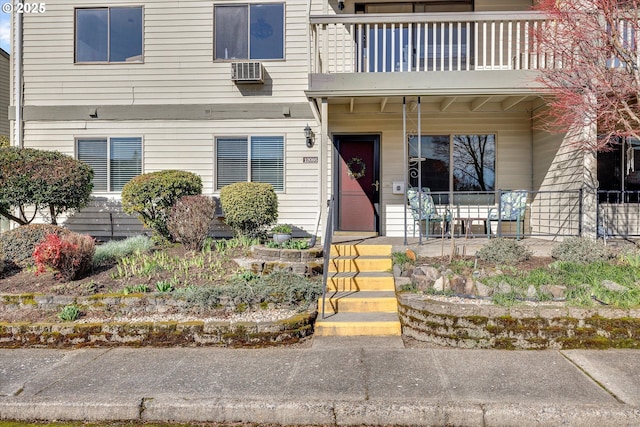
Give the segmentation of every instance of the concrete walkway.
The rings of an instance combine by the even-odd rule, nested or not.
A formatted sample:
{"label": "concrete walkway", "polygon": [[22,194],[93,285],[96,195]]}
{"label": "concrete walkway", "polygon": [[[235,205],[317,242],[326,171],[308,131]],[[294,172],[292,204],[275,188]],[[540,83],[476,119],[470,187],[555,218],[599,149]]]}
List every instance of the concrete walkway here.
{"label": "concrete walkway", "polygon": [[565,426],[640,426],[640,352],[628,350],[587,351],[527,351],[465,350],[438,348],[405,348],[400,338],[315,338],[298,347],[259,349],[184,348],[128,348],[61,350],[33,349],[0,350],[0,419],[197,421],[340,425]]}

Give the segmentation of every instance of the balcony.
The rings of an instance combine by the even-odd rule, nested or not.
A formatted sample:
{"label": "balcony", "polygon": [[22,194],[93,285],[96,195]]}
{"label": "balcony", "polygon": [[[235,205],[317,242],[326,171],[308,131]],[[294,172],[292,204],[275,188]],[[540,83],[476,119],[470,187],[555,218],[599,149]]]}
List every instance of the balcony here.
{"label": "balcony", "polygon": [[[407,85],[407,73],[430,73],[431,88],[447,87],[447,80],[455,79],[451,86],[455,87],[462,76],[458,73],[487,73],[473,77],[481,80],[475,84],[479,91],[495,86],[504,90],[537,86],[532,84],[537,70],[554,64],[553,57],[536,50],[534,34],[545,25],[544,15],[537,12],[476,12],[468,13],[374,14],[311,16],[310,59],[310,90],[326,90],[358,82],[348,75],[357,75],[364,85],[383,81],[385,76],[389,83],[388,90],[400,89]],[[471,89],[468,81],[458,89],[468,94]]]}

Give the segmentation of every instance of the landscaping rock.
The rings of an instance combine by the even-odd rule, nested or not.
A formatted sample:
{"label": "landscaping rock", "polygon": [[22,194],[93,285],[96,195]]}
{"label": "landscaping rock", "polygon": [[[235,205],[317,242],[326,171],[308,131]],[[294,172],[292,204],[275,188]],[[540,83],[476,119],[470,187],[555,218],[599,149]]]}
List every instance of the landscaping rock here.
{"label": "landscaping rock", "polygon": [[431,288],[433,282],[423,275],[415,275],[411,278],[411,282],[415,284],[418,291],[424,292],[425,291]]}
{"label": "landscaping rock", "polygon": [[477,296],[482,297],[489,297],[493,295],[493,289],[485,285],[481,282],[479,281],[475,281],[475,292]]}
{"label": "landscaping rock", "polygon": [[414,275],[421,274],[423,274],[432,281],[435,281],[440,275],[440,273],[438,269],[434,267],[430,266],[419,266],[421,267],[416,267],[414,270]]}
{"label": "landscaping rock", "polygon": [[603,280],[601,283],[602,286],[607,289],[614,292],[624,292],[628,290],[629,289],[613,281],[609,280]]}
{"label": "landscaping rock", "polygon": [[433,289],[437,291],[443,292],[445,289],[445,280],[449,281],[445,277],[441,276],[435,280],[433,284]]}
{"label": "landscaping rock", "polygon": [[564,299],[566,294],[567,287],[562,285],[544,285],[540,287],[541,291],[548,294],[551,294],[554,299]]}
{"label": "landscaping rock", "polygon": [[454,275],[449,279],[450,285],[451,290],[457,295],[461,295],[465,294],[466,285],[466,281],[465,278],[459,275]]}
{"label": "landscaping rock", "polygon": [[533,299],[537,297],[537,292],[536,288],[532,285],[529,285],[528,289],[527,290],[526,297],[530,299]]}
{"label": "landscaping rock", "polygon": [[401,277],[402,273],[402,270],[400,266],[396,264],[394,264],[392,268],[393,276],[396,278]]}
{"label": "landscaping rock", "polygon": [[505,281],[501,281],[495,290],[495,293],[500,294],[506,294],[511,292],[512,291],[512,287],[506,282]]}
{"label": "landscaping rock", "polygon": [[472,277],[468,277],[465,281],[465,285],[464,292],[465,295],[474,295],[475,293],[475,282]]}
{"label": "landscaping rock", "polygon": [[403,268],[401,275],[403,277],[410,277],[413,275],[414,271],[414,269],[412,265],[408,263],[407,262]]}

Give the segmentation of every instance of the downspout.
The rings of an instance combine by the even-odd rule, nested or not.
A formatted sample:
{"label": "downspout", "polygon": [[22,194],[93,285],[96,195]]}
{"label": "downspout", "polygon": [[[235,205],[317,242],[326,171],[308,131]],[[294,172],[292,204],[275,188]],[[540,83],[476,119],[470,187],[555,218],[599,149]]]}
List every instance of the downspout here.
{"label": "downspout", "polygon": [[14,13],[14,37],[13,52],[11,53],[14,59],[14,97],[15,113],[14,136],[14,146],[22,148],[24,144],[23,143],[22,95],[22,14]]}

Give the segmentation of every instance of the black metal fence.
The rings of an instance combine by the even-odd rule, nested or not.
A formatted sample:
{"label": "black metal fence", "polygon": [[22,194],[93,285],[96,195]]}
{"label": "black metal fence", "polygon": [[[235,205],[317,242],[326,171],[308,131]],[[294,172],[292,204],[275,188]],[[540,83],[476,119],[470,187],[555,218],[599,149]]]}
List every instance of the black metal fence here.
{"label": "black metal fence", "polygon": [[598,191],[598,209],[597,214],[598,236],[605,238],[611,237],[616,238],[640,237],[640,191]]}
{"label": "black metal fence", "polygon": [[[414,215],[414,227],[419,227],[423,236],[438,237],[454,235],[460,237],[549,237],[547,238],[578,236],[582,233],[583,201],[582,190],[549,191],[497,190],[490,192],[429,192],[435,207],[435,213],[431,220],[417,220],[418,216]],[[515,199],[518,206],[512,206]],[[524,194],[518,197],[514,193]]]}

